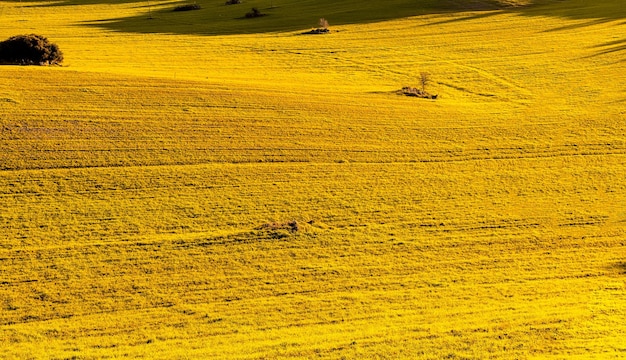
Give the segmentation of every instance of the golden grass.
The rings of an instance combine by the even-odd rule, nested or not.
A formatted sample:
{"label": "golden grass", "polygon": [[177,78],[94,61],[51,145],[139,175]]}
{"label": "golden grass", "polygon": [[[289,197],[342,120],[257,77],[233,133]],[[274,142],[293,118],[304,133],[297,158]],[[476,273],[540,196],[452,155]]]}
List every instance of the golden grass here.
{"label": "golden grass", "polygon": [[[142,3],[33,7],[3,1],[0,6],[0,37],[29,32],[45,34],[65,52],[66,66],[51,68],[1,67],[0,79],[0,358],[316,358],[511,358],[606,358],[622,356],[626,350],[626,272],[625,91],[622,85],[626,54],[621,48],[623,19],[589,20],[550,4],[556,16],[505,11],[430,15],[368,24],[337,26],[329,36],[300,36],[293,32],[222,36],[126,33],[84,26],[85,21],[141,15]],[[428,91],[441,96],[434,102],[395,95],[402,86],[417,86],[419,71],[428,71],[435,81]],[[297,233],[279,224],[298,221]]]}

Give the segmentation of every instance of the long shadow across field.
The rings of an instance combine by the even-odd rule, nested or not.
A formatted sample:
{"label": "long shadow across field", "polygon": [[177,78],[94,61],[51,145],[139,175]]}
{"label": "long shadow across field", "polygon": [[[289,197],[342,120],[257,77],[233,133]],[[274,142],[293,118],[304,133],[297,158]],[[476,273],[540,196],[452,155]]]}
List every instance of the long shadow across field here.
{"label": "long shadow across field", "polygon": [[[592,1],[584,0],[533,0],[528,2],[526,6],[520,6],[502,7],[502,11],[516,13],[522,16],[536,17],[541,16],[559,17],[582,21],[574,24],[559,28],[552,29],[551,31],[568,30],[579,28],[626,18],[626,5],[620,0],[596,0]],[[473,14],[455,19],[441,22],[436,24],[468,21],[481,18],[497,15],[497,11],[488,13]]]}
{"label": "long shadow across field", "polygon": [[[136,16],[119,18],[99,18],[94,13],[94,19],[80,25],[98,27],[121,32],[219,35],[259,33],[306,30],[315,27],[319,18],[326,18],[331,26],[335,25],[367,23],[427,14],[439,14],[463,12],[474,12],[469,15],[444,22],[462,22],[496,15],[502,12],[514,13],[523,16],[552,16],[581,20],[567,28],[577,28],[626,18],[626,8],[620,0],[413,0],[244,0],[238,5],[225,5],[225,0],[175,0],[171,1],[123,0],[42,0],[21,0],[25,2],[32,1],[32,6],[77,6],[99,4],[116,4],[137,2],[144,13]],[[177,5],[195,3],[201,6],[201,10],[181,12],[172,11]],[[253,6],[266,15],[258,18],[246,19],[245,15]],[[618,43],[616,48],[601,49],[603,51],[620,51],[623,47]],[[566,28],[557,28],[552,31],[565,30]],[[514,2],[519,6],[510,6]]]}
{"label": "long shadow across field", "polygon": [[[468,21],[487,18],[497,15],[503,12],[508,12],[515,13],[521,16],[534,17],[546,16],[555,17],[559,17],[578,21],[565,26],[553,28],[547,31],[555,32],[582,29],[590,26],[617,21],[626,18],[626,4],[621,0],[596,0],[592,1],[584,0],[533,0],[526,6],[504,8],[498,11],[476,13],[453,19],[428,24],[431,25],[439,25],[445,23],[451,23]],[[623,39],[600,44],[594,48],[597,50],[595,55],[600,55],[626,51],[626,38]],[[622,22],[618,25],[624,25],[626,22]]]}
{"label": "long shadow across field", "polygon": [[[219,35],[260,33],[303,30],[315,27],[319,18],[327,18],[331,26],[335,25],[366,23],[426,14],[475,10],[476,11],[495,10],[501,7],[500,0],[475,0],[471,1],[451,0],[342,0],[248,0],[236,5],[225,5],[225,0],[202,0],[197,2],[201,7],[199,11],[179,12],[172,11],[176,6],[192,1],[177,1],[154,6],[143,14],[131,17],[111,19],[97,19],[84,25],[100,27],[123,32],[191,34]],[[248,19],[244,16],[254,7],[258,9],[266,16]],[[76,0],[64,0],[64,4],[78,1]],[[86,0],[90,1],[107,1],[105,0]]]}

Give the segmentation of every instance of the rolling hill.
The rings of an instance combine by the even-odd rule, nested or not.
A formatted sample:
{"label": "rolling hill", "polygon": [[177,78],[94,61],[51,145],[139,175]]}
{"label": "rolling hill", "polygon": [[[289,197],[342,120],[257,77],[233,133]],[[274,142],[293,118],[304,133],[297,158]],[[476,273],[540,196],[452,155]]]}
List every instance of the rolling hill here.
{"label": "rolling hill", "polygon": [[[172,12],[181,2],[71,0],[38,2],[0,1],[0,39],[27,32],[45,35],[65,52],[63,67],[0,66],[0,359],[193,358],[246,359],[320,358],[428,359],[619,358],[626,352],[626,251],[626,113],[625,10],[618,0],[520,1],[329,1],[253,0],[228,7],[221,1],[199,1],[200,11]],[[427,91],[440,95],[436,101],[398,95],[402,86],[418,86],[420,71],[432,75]],[[330,22],[330,35],[304,35],[322,16]],[[254,6],[269,15],[256,19],[241,19]]]}

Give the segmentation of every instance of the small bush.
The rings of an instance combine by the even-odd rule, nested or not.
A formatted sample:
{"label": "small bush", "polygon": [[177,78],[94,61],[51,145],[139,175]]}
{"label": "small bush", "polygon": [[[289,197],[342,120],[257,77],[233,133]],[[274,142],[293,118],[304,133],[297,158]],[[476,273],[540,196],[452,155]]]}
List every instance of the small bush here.
{"label": "small bush", "polygon": [[56,44],[50,43],[47,38],[40,35],[31,34],[29,35],[22,35],[14,36],[4,41],[0,42],[0,64],[29,65],[51,65],[60,64],[63,60],[63,55]]}
{"label": "small bush", "polygon": [[330,30],[328,29],[329,25],[328,21],[324,18],[320,18],[318,22],[318,28],[302,33],[305,34],[326,34],[330,33]]}
{"label": "small bush", "polygon": [[427,99],[437,99],[439,95],[434,95],[427,92],[421,89],[413,87],[403,87],[400,91],[399,93],[406,96],[422,98]]}
{"label": "small bush", "polygon": [[256,8],[252,8],[250,12],[246,13],[245,17],[248,18],[254,18],[263,16],[266,15],[262,13]]}
{"label": "small bush", "polygon": [[423,98],[428,99],[437,99],[438,95],[434,94],[430,94],[430,93],[426,91],[426,87],[432,83],[432,81],[430,73],[424,72],[420,72],[419,82],[422,88],[408,87],[403,87],[399,92],[399,93],[407,96]]}
{"label": "small bush", "polygon": [[194,4],[196,3],[192,4],[186,4],[178,6],[173,9],[173,11],[183,11],[200,10],[201,8],[202,7],[198,4]]}
{"label": "small bush", "polygon": [[229,0],[225,2],[225,5],[232,5],[241,4],[241,0]]}
{"label": "small bush", "polygon": [[328,21],[324,18],[320,18],[318,23],[319,27],[319,28],[324,29],[328,29],[329,25]]}

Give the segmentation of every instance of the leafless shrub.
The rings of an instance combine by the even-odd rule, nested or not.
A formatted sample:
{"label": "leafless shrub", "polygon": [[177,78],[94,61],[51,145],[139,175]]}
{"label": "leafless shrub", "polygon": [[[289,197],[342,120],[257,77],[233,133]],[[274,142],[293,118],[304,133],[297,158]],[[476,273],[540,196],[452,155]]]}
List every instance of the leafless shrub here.
{"label": "leafless shrub", "polygon": [[324,29],[328,29],[329,25],[328,21],[324,18],[320,18],[318,24],[319,28]]}
{"label": "leafless shrub", "polygon": [[422,88],[422,92],[426,93],[426,86],[430,84],[431,82],[431,77],[429,73],[425,72],[420,72],[420,76],[419,81]]}
{"label": "leafless shrub", "polygon": [[403,87],[402,89],[398,91],[399,94],[413,97],[417,97],[427,99],[437,99],[438,95],[434,94],[430,94],[426,89],[428,85],[432,82],[430,74],[426,72],[420,72],[419,80],[420,88],[413,87],[407,86]]}

